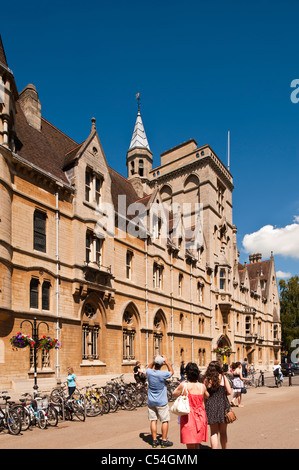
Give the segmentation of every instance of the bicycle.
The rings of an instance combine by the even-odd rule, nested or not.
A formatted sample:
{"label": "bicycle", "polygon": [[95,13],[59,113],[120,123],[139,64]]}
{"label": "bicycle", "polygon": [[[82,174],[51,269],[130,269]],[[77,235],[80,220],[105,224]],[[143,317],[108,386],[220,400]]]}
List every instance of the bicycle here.
{"label": "bicycle", "polygon": [[96,389],[92,389],[94,388],[96,384],[92,384],[94,385],[89,385],[81,388],[81,390],[85,389],[85,394],[83,394],[86,404],[86,415],[89,417],[94,417],[104,413],[104,402],[100,395],[99,394]]}
{"label": "bicycle", "polygon": [[277,388],[282,386],[283,379],[282,378],[278,370],[276,374],[275,373],[277,371],[274,371],[274,373],[275,385]]}
{"label": "bicycle", "polygon": [[[55,404],[57,405],[61,403],[61,400],[66,400],[68,397],[68,391],[67,382],[65,382],[61,387],[57,387],[53,388],[50,394],[50,401]],[[80,397],[80,392],[81,391],[76,388],[73,394],[73,396]]]}
{"label": "bicycle", "polygon": [[[3,395],[6,391],[1,392],[2,396],[1,399],[5,401],[5,404],[1,403],[0,406],[0,430],[4,429],[8,429],[9,433],[14,435],[18,435],[21,431],[22,427],[22,423],[20,418],[17,412],[10,407],[15,403],[9,401],[10,396]],[[2,409],[1,405],[6,407]]]}
{"label": "bicycle", "polygon": [[260,370],[260,373],[258,379],[256,379],[255,384],[256,387],[260,387],[264,386],[264,374],[262,370]]}

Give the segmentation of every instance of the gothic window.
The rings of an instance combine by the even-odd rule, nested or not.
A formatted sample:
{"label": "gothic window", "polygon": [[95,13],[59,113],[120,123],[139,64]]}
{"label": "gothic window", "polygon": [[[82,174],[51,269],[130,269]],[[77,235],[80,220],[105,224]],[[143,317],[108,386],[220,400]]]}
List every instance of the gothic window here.
{"label": "gothic window", "polygon": [[101,200],[101,196],[102,182],[102,178],[101,178],[97,176],[95,178],[95,199],[97,204],[99,204]]}
{"label": "gothic window", "polygon": [[98,321],[97,313],[97,309],[95,305],[91,302],[86,302],[84,306],[83,314],[82,331],[82,360],[95,360],[99,359],[99,334],[100,326]]}
{"label": "gothic window", "polygon": [[85,175],[85,199],[87,202],[91,202],[90,201],[91,186],[92,180],[92,171],[90,168],[86,168]]}
{"label": "gothic window", "polygon": [[136,331],[135,323],[135,319],[133,314],[130,310],[126,310],[123,317],[123,360],[130,361],[135,359],[135,352],[134,343]]}
{"label": "gothic window", "polygon": [[130,280],[132,279],[132,264],[133,252],[129,250],[126,253],[126,278]]}
{"label": "gothic window", "polygon": [[50,310],[50,288],[51,284],[50,281],[45,280],[42,285],[42,310]]}
{"label": "gothic window", "polygon": [[154,355],[158,354],[162,354],[162,345],[164,333],[164,323],[163,319],[162,314],[163,313],[159,312],[155,315],[154,321],[153,338],[153,347]]}
{"label": "gothic window", "polygon": [[134,175],[135,173],[135,162],[133,161],[131,161],[131,175]]}
{"label": "gothic window", "polygon": [[225,269],[220,269],[219,276],[219,284],[220,290],[225,290],[226,288],[226,274]]}
{"label": "gothic window", "polygon": [[200,303],[204,302],[203,301],[203,298],[204,286],[201,282],[198,282],[197,285],[198,301]]}
{"label": "gothic window", "polygon": [[86,234],[86,263],[92,262],[91,261],[92,246],[93,238],[92,233],[89,231],[87,231]]}
{"label": "gothic window", "polygon": [[[41,370],[46,368],[50,368],[50,351],[47,351],[43,349],[44,350],[38,351],[37,352],[37,368]],[[34,352],[33,348],[30,348],[30,360],[29,358],[30,364],[30,369],[34,371]]]}
{"label": "gothic window", "polygon": [[252,331],[251,326],[251,318],[250,316],[246,316],[245,321],[245,334],[247,335],[251,334]]}
{"label": "gothic window", "polygon": [[96,262],[99,267],[101,264],[102,252],[103,240],[98,238],[97,238],[95,240],[95,248]]}
{"label": "gothic window", "polygon": [[144,175],[144,163],[142,159],[140,159],[139,162],[139,166],[138,170],[139,176],[143,177]]}
{"label": "gothic window", "polygon": [[178,285],[178,294],[181,298],[182,295],[183,281],[183,274],[179,274]]}
{"label": "gothic window", "polygon": [[218,180],[217,191],[217,210],[220,215],[223,215],[224,211],[224,198],[225,188]]}
{"label": "gothic window", "polygon": [[39,210],[35,210],[34,215],[34,249],[38,251],[45,252],[46,252],[46,220],[47,216],[46,213]]}
{"label": "gothic window", "polygon": [[32,278],[30,284],[30,308],[33,308],[38,309],[38,305],[39,289],[39,279],[37,278]]}
{"label": "gothic window", "polygon": [[184,325],[184,315],[185,314],[181,313],[179,319],[179,323],[180,331],[183,331]]}
{"label": "gothic window", "polygon": [[154,263],[153,270],[153,287],[162,289],[162,282],[163,266],[160,265],[156,263]]}

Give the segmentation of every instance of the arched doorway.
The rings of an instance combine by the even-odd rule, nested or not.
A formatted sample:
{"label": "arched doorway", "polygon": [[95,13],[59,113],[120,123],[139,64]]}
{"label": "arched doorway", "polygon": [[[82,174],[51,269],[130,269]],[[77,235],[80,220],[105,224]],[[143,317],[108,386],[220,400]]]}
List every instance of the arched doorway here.
{"label": "arched doorway", "polygon": [[229,364],[229,359],[232,352],[232,349],[230,339],[225,335],[221,335],[217,342],[217,346],[218,352],[216,352],[217,356],[217,359],[222,361],[221,362],[224,364]]}

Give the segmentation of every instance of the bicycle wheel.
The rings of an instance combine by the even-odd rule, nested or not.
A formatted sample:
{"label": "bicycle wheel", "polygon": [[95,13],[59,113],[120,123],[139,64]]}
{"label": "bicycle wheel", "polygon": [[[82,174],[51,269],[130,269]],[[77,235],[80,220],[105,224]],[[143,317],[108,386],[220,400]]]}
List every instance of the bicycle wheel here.
{"label": "bicycle wheel", "polygon": [[17,412],[21,421],[21,430],[24,431],[28,429],[31,423],[30,414],[26,408],[21,405],[15,405],[13,408],[13,410]]}
{"label": "bicycle wheel", "polygon": [[100,394],[99,399],[102,403],[103,408],[103,412],[104,414],[108,414],[110,410],[110,404],[108,399],[105,395],[101,395]]}
{"label": "bicycle wheel", "polygon": [[6,418],[6,424],[8,429],[11,434],[16,435],[20,433],[22,428],[22,422],[19,415],[16,411],[11,409],[7,411]]}
{"label": "bicycle wheel", "polygon": [[38,410],[37,419],[38,425],[40,429],[45,429],[47,426],[46,414],[44,410]]}
{"label": "bicycle wheel", "polygon": [[56,409],[53,405],[49,404],[47,409],[46,412],[47,421],[50,426],[57,426],[58,422],[58,413]]}
{"label": "bicycle wheel", "polygon": [[82,402],[76,401],[74,400],[72,403],[72,407],[74,415],[81,421],[85,421],[86,417],[86,411],[85,407]]}
{"label": "bicycle wheel", "polygon": [[54,403],[55,404],[59,404],[61,403],[61,399],[63,396],[64,395],[62,389],[58,388],[54,388],[51,393],[50,396],[50,401]]}
{"label": "bicycle wheel", "polygon": [[121,404],[124,409],[127,410],[131,411],[136,408],[136,407],[133,402],[132,399],[126,396],[122,396],[121,399]]}
{"label": "bicycle wheel", "polygon": [[88,398],[86,401],[86,416],[91,417],[98,416],[99,414],[103,414],[103,406],[101,401],[96,398],[96,397],[89,394]]}
{"label": "bicycle wheel", "polygon": [[105,395],[109,402],[110,410],[110,412],[116,412],[119,406],[118,400],[116,396],[115,395],[111,393],[108,393]]}

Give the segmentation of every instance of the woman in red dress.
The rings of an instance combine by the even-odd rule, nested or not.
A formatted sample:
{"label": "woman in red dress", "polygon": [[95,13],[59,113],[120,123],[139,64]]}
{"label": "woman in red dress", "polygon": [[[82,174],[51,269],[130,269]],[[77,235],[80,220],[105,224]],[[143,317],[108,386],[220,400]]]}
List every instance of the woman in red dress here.
{"label": "woman in red dress", "polygon": [[203,441],[207,442],[208,438],[207,418],[204,405],[205,400],[209,397],[206,387],[204,384],[198,382],[200,373],[197,364],[189,362],[186,367],[185,372],[187,380],[179,385],[173,393],[173,397],[176,398],[185,390],[184,395],[188,395],[190,410],[189,414],[180,416],[180,439],[181,443],[186,444],[187,449],[199,449],[199,444]]}

